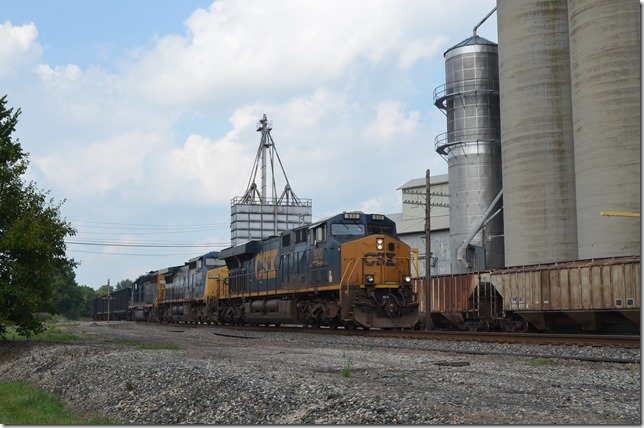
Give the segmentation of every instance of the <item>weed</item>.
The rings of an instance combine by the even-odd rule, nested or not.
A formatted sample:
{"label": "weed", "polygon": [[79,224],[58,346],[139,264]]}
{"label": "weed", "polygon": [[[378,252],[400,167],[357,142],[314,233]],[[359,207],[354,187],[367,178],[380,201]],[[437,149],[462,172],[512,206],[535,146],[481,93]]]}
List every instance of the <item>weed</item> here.
{"label": "weed", "polygon": [[341,377],[346,378],[350,377],[352,368],[352,357],[347,357],[346,360],[345,365],[341,370]]}
{"label": "weed", "polygon": [[544,358],[537,358],[529,361],[529,365],[534,366],[547,366],[554,365],[554,363],[552,360]]}

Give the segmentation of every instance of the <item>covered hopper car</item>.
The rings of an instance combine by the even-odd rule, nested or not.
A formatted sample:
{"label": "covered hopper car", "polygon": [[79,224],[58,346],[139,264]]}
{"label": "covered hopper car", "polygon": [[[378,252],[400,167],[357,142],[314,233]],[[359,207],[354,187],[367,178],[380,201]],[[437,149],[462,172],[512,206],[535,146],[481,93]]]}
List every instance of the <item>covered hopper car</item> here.
{"label": "covered hopper car", "polygon": [[540,331],[551,329],[572,328],[590,331],[639,331],[641,310],[640,256],[574,261],[541,265],[506,268],[488,272],[438,276],[430,278],[430,318],[434,328],[451,328],[475,331],[486,331],[492,329],[513,332],[526,331],[530,328]]}

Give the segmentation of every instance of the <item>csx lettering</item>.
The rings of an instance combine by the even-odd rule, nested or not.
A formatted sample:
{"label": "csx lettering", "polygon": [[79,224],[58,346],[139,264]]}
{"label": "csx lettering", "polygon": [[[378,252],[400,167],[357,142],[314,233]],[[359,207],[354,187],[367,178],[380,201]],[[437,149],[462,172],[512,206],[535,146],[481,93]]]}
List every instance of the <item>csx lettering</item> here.
{"label": "csx lettering", "polygon": [[395,262],[392,260],[395,256],[395,252],[388,252],[386,253],[382,252],[375,253],[366,253],[364,259],[364,265],[369,266],[381,266],[384,259],[386,266],[395,266]]}
{"label": "csx lettering", "polygon": [[277,248],[272,250],[266,251],[258,254],[256,262],[255,269],[256,278],[260,280],[265,279],[272,279],[276,277],[276,272],[274,266],[277,259],[278,252]]}

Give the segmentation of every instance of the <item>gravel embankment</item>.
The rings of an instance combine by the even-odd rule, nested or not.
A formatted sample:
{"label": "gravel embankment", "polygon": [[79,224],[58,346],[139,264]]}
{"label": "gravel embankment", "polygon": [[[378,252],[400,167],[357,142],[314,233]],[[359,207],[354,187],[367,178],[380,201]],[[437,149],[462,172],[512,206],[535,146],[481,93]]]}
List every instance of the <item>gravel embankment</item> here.
{"label": "gravel embankment", "polygon": [[[296,333],[231,332],[222,327],[203,329],[181,329],[165,326],[128,323],[83,323],[77,333],[95,337],[95,341],[76,344],[0,343],[0,379],[25,380],[61,397],[75,415],[102,415],[126,424],[514,424],[641,424],[641,365],[588,362],[552,358],[543,362],[528,357],[488,356],[458,354],[458,350],[564,355],[583,355],[616,358],[640,358],[640,350],[575,347],[548,347],[457,342],[415,342],[425,349],[393,349],[386,346],[401,346],[404,341],[392,339],[322,337]],[[126,339],[149,343],[176,343],[181,350],[140,350],[130,345],[115,345],[114,339]],[[220,336],[212,332],[227,333],[248,338]],[[341,375],[342,369],[349,372],[348,378]]]}

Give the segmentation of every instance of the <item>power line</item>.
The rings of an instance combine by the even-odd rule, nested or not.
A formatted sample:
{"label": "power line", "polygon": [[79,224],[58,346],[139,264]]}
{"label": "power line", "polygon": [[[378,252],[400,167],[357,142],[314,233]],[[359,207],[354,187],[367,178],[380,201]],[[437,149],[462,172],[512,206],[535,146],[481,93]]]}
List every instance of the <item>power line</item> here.
{"label": "power line", "polygon": [[190,256],[194,256],[195,252],[185,253],[156,253],[152,254],[138,253],[113,253],[94,251],[79,250],[73,249],[68,249],[67,251],[75,253],[94,254],[102,255],[107,256],[133,256],[154,257],[158,258],[159,257]]}
{"label": "power line", "polygon": [[223,245],[220,243],[192,244],[173,244],[151,243],[123,243],[101,242],[93,242],[71,241],[65,241],[66,244],[71,245],[86,245],[95,246],[118,247],[129,247],[152,248],[210,248]]}

